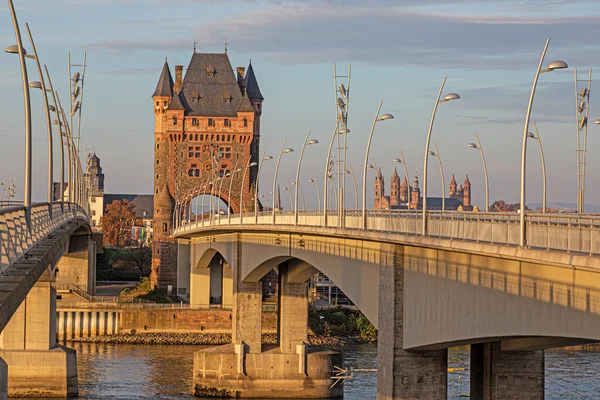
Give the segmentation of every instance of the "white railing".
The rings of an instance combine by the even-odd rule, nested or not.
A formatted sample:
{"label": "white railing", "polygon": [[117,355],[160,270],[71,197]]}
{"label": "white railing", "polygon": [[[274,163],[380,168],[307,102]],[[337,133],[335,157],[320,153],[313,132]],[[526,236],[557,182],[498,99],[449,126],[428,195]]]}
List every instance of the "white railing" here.
{"label": "white railing", "polygon": [[[600,255],[600,214],[528,213],[526,217],[526,233],[528,247],[556,251],[581,253],[591,255]],[[427,213],[428,229],[427,236],[430,237],[515,246],[519,246],[519,213],[456,212],[452,211],[431,211]],[[363,217],[359,210],[346,210],[340,222],[338,211],[328,211],[326,219],[322,211],[314,210],[298,211],[297,224],[294,213],[290,211],[277,211],[274,218],[272,212],[247,213],[188,221],[180,221],[172,232],[173,237],[187,233],[200,231],[205,228],[219,226],[262,225],[340,228],[362,230]],[[366,217],[366,231],[404,234],[422,236],[422,210],[368,210]]]}
{"label": "white railing", "polygon": [[58,203],[41,203],[33,205],[28,209],[20,205],[9,207],[0,208],[0,272],[4,272],[17,261],[26,255],[30,249],[58,228],[77,219],[89,220],[87,215],[82,208],[74,204]]}

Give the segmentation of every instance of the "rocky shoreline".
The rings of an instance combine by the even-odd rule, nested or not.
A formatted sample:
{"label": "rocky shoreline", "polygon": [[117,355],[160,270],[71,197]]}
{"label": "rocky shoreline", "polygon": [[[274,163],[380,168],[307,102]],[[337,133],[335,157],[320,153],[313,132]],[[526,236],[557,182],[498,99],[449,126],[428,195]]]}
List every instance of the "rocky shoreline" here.
{"label": "rocky shoreline", "polygon": [[[84,337],[67,340],[67,342],[79,342],[109,344],[161,345],[221,345],[231,343],[231,334],[227,333],[157,333],[138,333],[120,334],[89,337]],[[376,343],[376,341],[355,336],[308,336],[308,344],[317,346],[332,347],[342,347],[348,344]],[[263,334],[263,343],[270,344],[276,344],[276,334]]]}

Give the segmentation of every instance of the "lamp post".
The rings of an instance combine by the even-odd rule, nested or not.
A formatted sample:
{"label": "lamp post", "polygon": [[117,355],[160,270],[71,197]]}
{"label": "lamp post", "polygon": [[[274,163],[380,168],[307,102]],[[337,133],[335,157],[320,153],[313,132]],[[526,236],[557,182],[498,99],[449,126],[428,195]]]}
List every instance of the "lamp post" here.
{"label": "lamp post", "polygon": [[348,164],[349,168],[349,170],[345,170],[345,171],[346,174],[350,174],[352,177],[354,187],[355,199],[355,209],[358,210],[358,199],[357,186],[354,172],[353,171],[351,164]]}
{"label": "lamp post", "polygon": [[228,217],[228,222],[230,222],[231,218],[231,213],[232,209],[231,204],[231,196],[232,186],[234,178],[234,176],[236,173],[244,171],[244,169],[242,168],[235,168],[236,167],[237,167],[238,162],[236,159],[236,163],[231,177],[228,195],[229,206]]}
{"label": "lamp post", "polygon": [[312,145],[320,143],[316,139],[308,140],[309,136],[310,136],[311,130],[309,129],[305,138],[300,154],[298,162],[295,181],[294,208],[294,219],[296,226],[298,223],[298,202],[299,182],[299,178],[301,165],[303,158],[304,151],[307,145]]}
{"label": "lamp post", "polygon": [[286,141],[285,139],[283,144],[282,149],[279,154],[278,157],[275,169],[273,183],[273,187],[272,194],[273,192],[272,205],[272,220],[273,224],[275,224],[276,212],[275,208],[276,188],[276,184],[278,172],[279,164],[280,166],[281,157],[283,154],[287,154],[292,152],[295,151],[291,148],[285,148]]}
{"label": "lamp post", "polygon": [[293,186],[297,186],[297,190],[299,191],[302,205],[302,209],[305,210],[305,201],[302,189],[300,184],[296,185],[296,182],[291,182],[290,184]]}
{"label": "lamp post", "polygon": [[[225,181],[225,178],[231,178],[232,181],[231,172],[229,173],[225,173],[220,182],[218,196],[219,194],[219,199],[221,199],[223,182]],[[218,221],[220,224],[220,214],[221,216],[220,207],[220,203],[221,202],[217,201],[217,205],[218,205],[217,209],[218,217]]]}
{"label": "lamp post", "polygon": [[[369,164],[367,166],[368,169],[373,169],[375,172],[377,177],[378,170],[377,165]],[[382,195],[381,197],[380,195],[379,209],[382,209],[383,201]],[[375,206],[375,198],[374,200],[374,208]],[[375,164],[375,161],[374,162]]]}
{"label": "lamp post", "polygon": [[529,122],[536,88],[539,76],[542,73],[550,72],[556,69],[568,68],[568,65],[563,61],[552,61],[545,70],[541,70],[550,40],[550,38],[547,38],[534,79],[531,92],[525,119],[522,143],[521,166],[520,199],[520,237],[519,246],[524,248],[527,244],[526,239],[526,223],[525,219],[526,197],[526,156],[527,142],[529,130]]}
{"label": "lamp post", "polygon": [[58,135],[60,146],[60,186],[59,188],[61,208],[64,207],[64,158],[63,135],[63,131],[61,126],[59,113],[58,109],[57,96],[54,91],[51,79],[46,65],[44,65],[45,72],[47,77],[50,88],[49,89],[52,95],[54,106],[49,106],[50,110],[55,112],[57,119],[51,123],[57,122],[56,123],[58,130]]}
{"label": "lamp post", "polygon": [[26,64],[25,59],[26,52],[23,46],[19,27],[15,11],[12,0],[8,0],[8,4],[11,15],[15,35],[17,44],[6,48],[6,53],[19,54],[23,90],[24,100],[25,136],[25,156],[24,179],[24,205],[28,210],[31,205],[32,153],[32,138],[31,115],[31,109],[30,96]]}
{"label": "lamp post", "polygon": [[271,160],[274,158],[271,156],[265,156],[266,151],[266,147],[263,153],[263,154],[258,167],[257,175],[255,187],[255,193],[254,197],[255,205],[254,209],[255,215],[255,224],[259,223],[258,222],[258,199],[259,195],[258,191],[259,189],[259,185],[260,173],[263,162],[267,160]]}
{"label": "lamp post", "polygon": [[48,203],[52,203],[53,199],[53,154],[52,131],[52,126],[50,114],[50,109],[45,82],[38,56],[28,23],[26,26],[32,49],[34,55],[27,55],[24,57],[35,59],[38,74],[40,81],[36,81],[29,83],[29,86],[33,88],[41,89],[43,96],[44,106],[46,118],[46,122],[48,137],[48,155],[47,199]]}
{"label": "lamp post", "polygon": [[442,206],[442,211],[445,211],[445,183],[441,158],[439,154],[439,151],[435,142],[434,143],[435,152],[433,151],[429,151],[429,155],[434,157],[437,158],[440,171],[441,178],[442,194],[442,201],[441,208]]}
{"label": "lamp post", "polygon": [[378,107],[370,132],[369,137],[366,148],[366,152],[364,162],[363,177],[362,210],[362,229],[366,229],[366,189],[367,171],[369,152],[372,139],[375,127],[377,123],[383,121],[394,118],[392,114],[383,114],[380,118],[379,115],[383,101],[381,100]]}
{"label": "lamp post", "polygon": [[[65,141],[67,150],[67,160],[68,158],[67,167],[67,201],[70,208],[71,206],[72,197],[71,196],[73,183],[72,180],[73,163],[72,144],[70,130],[58,93],[55,92],[58,103],[59,108],[58,112],[62,118],[62,123],[60,116],[57,120],[57,124],[64,126]],[[64,193],[61,193],[61,197],[64,197]]]}
{"label": "lamp post", "polygon": [[408,174],[407,169],[407,167],[404,156],[402,151],[400,151],[400,158],[396,158],[395,157],[394,162],[402,164],[405,174],[405,179],[407,183],[407,188],[408,192],[407,199],[407,203],[411,202],[410,201],[411,192],[411,188]]}
{"label": "lamp post", "polygon": [[317,194],[317,199],[318,211],[320,211],[321,198],[320,197],[320,192],[318,184],[316,180],[316,177],[313,173],[313,178],[308,180],[308,182],[312,183],[315,185]]}
{"label": "lamp post", "polygon": [[291,189],[290,191],[289,187],[283,187],[280,189],[287,191],[289,195],[290,203],[290,209],[296,208],[294,206],[294,202],[292,198]]}
{"label": "lamp post", "polygon": [[[255,162],[250,162],[250,159],[248,163],[249,164],[247,164],[243,174],[240,190],[240,206],[239,210],[240,216],[240,224],[242,224],[244,211],[243,208],[243,195],[245,179],[248,169],[250,168],[259,165]],[[258,182],[258,177],[257,180]]]}
{"label": "lamp post", "polygon": [[475,133],[477,144],[473,143],[468,143],[467,146],[476,149],[480,151],[484,171],[485,183],[486,190],[485,195],[485,212],[489,212],[489,185],[487,169],[483,150],[477,133]]}
{"label": "lamp post", "polygon": [[427,136],[424,156],[423,181],[423,191],[422,214],[423,214],[422,231],[424,237],[427,233],[427,180],[429,151],[432,131],[437,109],[439,104],[453,100],[461,99],[459,95],[455,93],[449,93],[442,99],[441,97],[447,77],[445,76],[443,80],[437,97],[434,106],[430,122]]}
{"label": "lamp post", "polygon": [[547,205],[547,196],[546,185],[547,181],[546,176],[546,170],[545,161],[542,144],[541,138],[538,130],[535,121],[533,121],[534,128],[536,132],[536,135],[528,131],[527,137],[538,141],[540,153],[542,168],[543,187],[542,194],[542,213],[546,213]]}

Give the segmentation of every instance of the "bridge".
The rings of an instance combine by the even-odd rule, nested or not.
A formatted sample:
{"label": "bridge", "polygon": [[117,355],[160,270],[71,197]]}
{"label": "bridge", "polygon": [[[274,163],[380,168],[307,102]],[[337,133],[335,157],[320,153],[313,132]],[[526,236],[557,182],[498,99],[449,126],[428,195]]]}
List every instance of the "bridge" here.
{"label": "bridge", "polygon": [[95,285],[95,245],[92,238],[88,215],[82,207],[74,203],[40,203],[27,207],[14,202],[0,204],[0,359],[0,399],[8,395],[20,397],[63,397],[76,395],[78,391],[76,354],[74,350],[58,345],[56,341],[56,295],[55,284],[76,282],[84,287],[88,292],[93,293]]}
{"label": "bridge", "polygon": [[[447,348],[459,345],[471,345],[471,398],[544,398],[544,349],[600,341],[600,216],[584,214],[526,214],[526,247],[520,247],[519,215],[512,213],[447,212],[427,211],[428,234],[422,235],[422,211],[346,211],[340,219],[337,212],[314,211],[251,213],[176,221],[171,236],[178,239],[179,290],[189,292],[191,307],[205,306],[209,302],[212,267],[223,264],[223,301],[233,304],[233,347],[196,352],[193,380],[200,395],[209,388],[245,397],[277,388],[277,379],[285,381],[288,388],[300,388],[323,397],[340,394],[331,388],[322,369],[323,354],[307,355],[307,280],[318,270],[330,277],[378,329],[378,399],[447,398]],[[260,343],[261,278],[272,269],[279,271],[280,289],[279,346],[275,350]],[[270,365],[288,373],[264,374]],[[235,372],[224,376],[224,370]]]}

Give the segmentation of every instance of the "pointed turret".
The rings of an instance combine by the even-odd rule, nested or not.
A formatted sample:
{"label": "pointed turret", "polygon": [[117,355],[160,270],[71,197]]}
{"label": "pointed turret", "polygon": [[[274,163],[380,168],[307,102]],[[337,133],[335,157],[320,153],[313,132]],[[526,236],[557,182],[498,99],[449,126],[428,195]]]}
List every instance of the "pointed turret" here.
{"label": "pointed turret", "polygon": [[155,91],[152,97],[168,97],[172,96],[173,92],[173,85],[174,85],[167,60],[166,59]]}
{"label": "pointed turret", "polygon": [[401,195],[400,194],[400,182],[396,167],[395,169],[394,167],[394,172],[391,179],[390,184],[390,206],[399,206],[400,202]]}
{"label": "pointed turret", "polygon": [[409,198],[409,187],[408,182],[406,176],[405,177],[401,185],[400,186],[400,200],[403,202],[408,202]]}
{"label": "pointed turret", "polygon": [[258,100],[262,101],[264,99],[259,88],[259,86],[253,70],[252,64],[250,63],[247,70],[245,80],[245,85],[246,93],[250,100]]}
{"label": "pointed turret", "polygon": [[467,173],[465,180],[463,184],[463,198],[462,202],[464,207],[467,208],[467,207],[471,207],[471,184]]}
{"label": "pointed turret", "polygon": [[449,185],[449,197],[455,197],[456,195],[457,183],[453,174],[452,177],[451,181]]}

